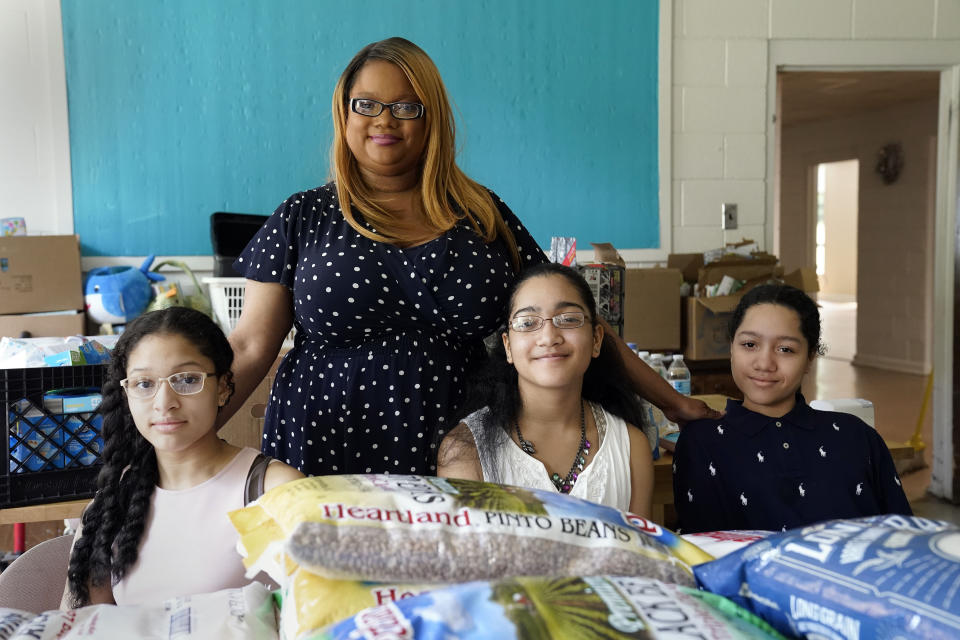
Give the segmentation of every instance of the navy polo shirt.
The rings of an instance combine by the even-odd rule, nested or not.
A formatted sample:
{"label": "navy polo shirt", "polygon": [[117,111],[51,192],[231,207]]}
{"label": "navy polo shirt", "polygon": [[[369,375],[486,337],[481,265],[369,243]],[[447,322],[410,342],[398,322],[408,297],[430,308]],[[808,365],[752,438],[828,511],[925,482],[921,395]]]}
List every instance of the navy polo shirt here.
{"label": "navy polo shirt", "polygon": [[740,401],[728,400],[724,418],[689,422],[678,439],[673,464],[674,501],[679,518],[679,530],[684,533],[721,530],[785,530],[829,519],[848,518],[891,513],[912,514],[889,451],[879,433],[852,414],[815,410],[807,405],[802,395],[797,392],[795,408],[781,418],[773,418],[745,409]]}

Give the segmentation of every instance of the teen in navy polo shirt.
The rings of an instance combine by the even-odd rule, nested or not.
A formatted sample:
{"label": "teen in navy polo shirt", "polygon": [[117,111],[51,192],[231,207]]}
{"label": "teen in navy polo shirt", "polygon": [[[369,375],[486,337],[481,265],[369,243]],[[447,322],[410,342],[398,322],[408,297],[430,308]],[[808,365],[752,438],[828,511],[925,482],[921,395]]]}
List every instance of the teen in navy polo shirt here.
{"label": "teen in navy polo shirt", "polygon": [[687,424],[677,442],[673,465],[674,497],[682,533],[742,529],[785,530],[828,519],[847,518],[889,513],[912,514],[888,449],[878,432],[852,414],[812,410],[798,390],[816,355],[822,355],[819,313],[815,303],[803,292],[790,286],[764,285],[747,292],[735,310],[730,323],[732,375],[745,400],[728,400],[725,417],[718,420],[700,420]]}

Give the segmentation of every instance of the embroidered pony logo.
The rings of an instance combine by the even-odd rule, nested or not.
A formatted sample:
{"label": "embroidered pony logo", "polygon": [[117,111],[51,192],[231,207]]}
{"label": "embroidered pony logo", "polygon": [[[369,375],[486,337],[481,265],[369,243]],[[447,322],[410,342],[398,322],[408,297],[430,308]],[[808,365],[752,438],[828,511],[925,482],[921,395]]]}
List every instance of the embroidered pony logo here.
{"label": "embroidered pony logo", "polygon": [[717,430],[720,435],[724,435],[724,431],[722,425],[717,425]]}
{"label": "embroidered pony logo", "polygon": [[708,466],[708,470],[711,476],[715,476],[716,474],[716,470],[711,461]]}
{"label": "embroidered pony logo", "polygon": [[747,507],[748,501],[744,494],[742,492],[739,497],[742,505]]}
{"label": "embroidered pony logo", "polygon": [[818,451],[821,457],[826,457],[826,452],[822,446],[820,446]]}
{"label": "embroidered pony logo", "polygon": [[855,491],[857,496],[861,495],[862,491],[862,483],[858,483],[856,486],[856,487]]}
{"label": "embroidered pony logo", "polygon": [[762,463],[766,460],[765,459],[761,451],[758,451],[756,455],[759,462]]}
{"label": "embroidered pony logo", "polygon": [[800,496],[803,497],[805,496],[805,490],[803,487],[802,483],[801,483],[798,488]]}

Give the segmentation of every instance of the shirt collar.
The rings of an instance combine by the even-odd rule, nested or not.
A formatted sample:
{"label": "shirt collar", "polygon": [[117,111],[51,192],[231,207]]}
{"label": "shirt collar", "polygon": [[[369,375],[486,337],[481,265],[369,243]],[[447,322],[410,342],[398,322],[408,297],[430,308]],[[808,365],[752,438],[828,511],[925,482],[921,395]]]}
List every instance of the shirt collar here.
{"label": "shirt collar", "polygon": [[777,422],[786,423],[792,426],[807,430],[815,429],[814,411],[807,404],[802,394],[798,391],[795,397],[796,402],[794,408],[782,417],[769,417],[744,408],[742,402],[734,399],[728,399],[724,421],[749,436],[754,436],[758,434],[766,427]]}

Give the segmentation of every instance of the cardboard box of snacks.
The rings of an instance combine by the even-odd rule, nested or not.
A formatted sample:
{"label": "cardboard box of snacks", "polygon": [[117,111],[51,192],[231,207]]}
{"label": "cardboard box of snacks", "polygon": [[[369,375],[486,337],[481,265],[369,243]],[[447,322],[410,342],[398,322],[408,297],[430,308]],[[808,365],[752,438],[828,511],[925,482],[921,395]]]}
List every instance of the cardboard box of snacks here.
{"label": "cardboard box of snacks", "polygon": [[[0,237],[0,336],[18,337],[25,331],[34,336],[57,336],[83,333],[84,306],[79,241],[76,235],[60,236],[20,236]],[[67,312],[59,315],[30,315],[38,312]]]}
{"label": "cardboard box of snacks", "polygon": [[682,282],[682,273],[679,269],[669,268],[646,268],[644,269],[627,269],[625,273],[624,318],[623,336],[625,341],[636,343],[639,349],[651,351],[678,351],[681,347],[681,304],[680,289]]}

